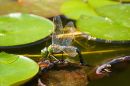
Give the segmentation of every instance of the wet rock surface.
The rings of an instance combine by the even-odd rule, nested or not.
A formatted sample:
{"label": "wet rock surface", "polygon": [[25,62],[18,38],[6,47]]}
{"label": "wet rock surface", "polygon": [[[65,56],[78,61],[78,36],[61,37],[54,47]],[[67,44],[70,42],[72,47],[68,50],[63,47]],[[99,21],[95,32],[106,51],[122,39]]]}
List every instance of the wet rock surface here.
{"label": "wet rock surface", "polygon": [[86,66],[82,66],[77,64],[60,64],[53,67],[53,68],[47,71],[40,74],[41,82],[45,84],[47,86],[87,86],[88,82],[88,79],[86,71],[87,67]]}

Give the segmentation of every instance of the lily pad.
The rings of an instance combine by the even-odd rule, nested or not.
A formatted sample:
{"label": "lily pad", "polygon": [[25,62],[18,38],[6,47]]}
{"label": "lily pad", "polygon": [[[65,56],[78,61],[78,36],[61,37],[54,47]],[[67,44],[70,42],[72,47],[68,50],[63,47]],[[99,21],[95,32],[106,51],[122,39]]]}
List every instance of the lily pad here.
{"label": "lily pad", "polygon": [[130,2],[130,0],[114,0],[117,1],[126,2]]}
{"label": "lily pad", "polygon": [[123,24],[123,26],[130,27],[130,4],[123,4],[121,5],[115,5],[107,6],[97,9],[96,10],[98,14],[102,16],[107,17],[121,24]]}
{"label": "lily pad", "polygon": [[118,2],[114,0],[99,0],[101,1],[95,0],[88,0],[88,2],[92,7],[96,8],[101,7],[107,5],[114,5],[119,4],[119,0]]}
{"label": "lily pad", "polygon": [[[105,6],[102,8],[98,9],[99,14],[101,14],[101,16],[84,16],[80,18],[77,22],[77,27],[80,28],[81,31],[88,34],[93,37],[106,40],[117,41],[129,41],[130,39],[130,28],[129,24],[130,24],[129,20],[130,18],[129,19],[130,9],[130,5],[115,5],[113,6]],[[109,9],[109,10],[106,9],[110,8]]]}
{"label": "lily pad", "polygon": [[95,11],[89,6],[90,5],[85,2],[82,1],[84,0],[71,0],[66,2],[62,5],[61,10],[61,12],[68,17],[72,19],[77,19],[82,15],[96,15]]}
{"label": "lily pad", "polygon": [[24,83],[31,79],[32,77],[36,75],[39,69],[39,66],[32,60],[26,57],[22,56],[18,56],[13,54],[8,54],[3,52],[1,53],[0,54],[0,69],[1,67],[0,74],[0,85],[3,86],[16,86]]}
{"label": "lily pad", "polygon": [[29,13],[37,15],[46,17],[50,17],[54,16],[59,15],[61,14],[59,10],[59,9],[64,2],[68,0],[3,0],[5,1],[1,0],[0,1],[0,14],[5,14],[15,12]]}
{"label": "lily pad", "polygon": [[54,26],[54,24],[50,21],[49,20],[42,17],[30,14],[13,13],[11,14],[0,16],[0,46],[10,46],[21,45],[31,43],[42,39],[46,37],[51,33],[50,30],[52,30]]}
{"label": "lily pad", "polygon": [[77,20],[80,16],[85,15],[89,15],[98,16],[95,10],[96,8],[101,7],[106,5],[119,4],[119,2],[110,0],[100,0],[102,1],[94,0],[70,0],[66,2],[61,6],[61,12],[68,17],[72,19],[76,19]]}

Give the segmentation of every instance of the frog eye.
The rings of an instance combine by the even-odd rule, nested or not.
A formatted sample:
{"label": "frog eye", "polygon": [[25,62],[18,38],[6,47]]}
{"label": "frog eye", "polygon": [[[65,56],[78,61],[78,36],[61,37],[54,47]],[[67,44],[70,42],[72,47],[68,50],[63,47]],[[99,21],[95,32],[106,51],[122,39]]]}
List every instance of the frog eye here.
{"label": "frog eye", "polygon": [[106,67],[109,68],[112,66],[109,64],[107,64]]}

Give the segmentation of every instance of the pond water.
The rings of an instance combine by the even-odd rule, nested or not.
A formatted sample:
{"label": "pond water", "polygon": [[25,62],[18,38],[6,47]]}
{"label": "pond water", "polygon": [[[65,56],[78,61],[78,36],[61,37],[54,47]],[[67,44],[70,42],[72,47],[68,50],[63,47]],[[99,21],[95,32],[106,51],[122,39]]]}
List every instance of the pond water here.
{"label": "pond water", "polygon": [[[42,86],[130,86],[130,82],[129,84],[130,78],[130,67],[130,62],[126,63],[125,61],[120,64],[116,64],[113,69],[109,74],[105,75],[98,75],[96,74],[96,70],[99,66],[108,62],[112,60],[113,59],[119,58],[125,56],[130,56],[130,43],[120,44],[122,43],[105,43],[100,41],[96,42],[98,41],[89,40],[80,36],[74,39],[72,45],[80,49],[81,51],[82,56],[86,64],[92,65],[90,66],[81,66],[79,61],[79,57],[78,56],[74,57],[70,57],[65,54],[63,54],[63,57],[71,63],[65,64],[58,64],[56,65],[52,68],[43,72],[39,71],[39,73],[32,79],[28,82],[23,85],[24,86],[38,86],[38,83],[43,83],[46,85],[39,85]],[[1,15],[13,12],[19,12],[30,13],[42,16],[49,18],[53,21],[53,18],[50,18],[61,14],[59,7],[67,0],[4,0],[6,1],[0,0],[0,13]],[[27,56],[27,57],[32,59],[37,62],[39,62],[42,57],[41,56],[41,51],[45,46],[49,46],[51,43],[51,39],[49,36],[48,39],[45,43],[45,39],[42,40],[38,43],[33,43],[30,45],[23,46],[19,47],[11,47],[13,48],[7,47],[0,47],[0,51],[4,51],[10,53]],[[69,6],[75,9],[80,11],[78,12],[74,11],[74,16],[83,11],[81,10],[86,8],[84,8],[80,9],[81,8],[76,9],[77,5],[78,7],[82,7],[82,4],[79,6],[79,2],[78,5],[74,4],[74,8],[72,4]],[[61,17],[63,22],[63,27],[70,19],[62,15]],[[62,54],[53,54],[59,59],[61,59],[62,55]],[[130,0],[115,0],[118,1],[122,1],[126,3],[130,1]],[[86,1],[84,4],[83,2],[83,7],[87,7]],[[123,20],[121,19],[120,19],[120,13],[119,15],[114,17],[119,17],[119,18],[116,19]],[[70,14],[73,13],[73,10],[70,10]],[[121,32],[118,27],[116,33],[117,31]],[[74,23],[78,20],[72,20]],[[92,5],[92,12],[94,8]],[[103,25],[100,26],[104,29]],[[96,24],[98,23],[100,22],[96,22]],[[109,30],[110,32],[111,34],[111,30]],[[96,21],[97,19],[93,20]],[[87,23],[86,19],[85,22]],[[67,8],[66,5],[65,8]],[[68,8],[67,11],[69,11]],[[85,12],[84,9],[83,12]],[[124,14],[127,15],[127,14],[128,13]],[[127,17],[129,16],[124,16]],[[92,26],[93,28],[93,23]],[[111,27],[114,28],[116,27]]]}
{"label": "pond water", "polygon": [[[66,64],[59,64],[55,67],[47,71],[40,74],[41,81],[48,86],[105,86],[116,86],[114,85],[123,86],[129,86],[130,75],[129,74],[130,70],[129,65],[130,67],[130,64],[126,64],[127,67],[122,68],[122,70],[116,70],[111,72],[110,75],[105,76],[101,77],[95,74],[96,68],[102,64],[103,64],[115,58],[117,58],[125,56],[130,56],[130,44],[118,44],[98,42],[90,40],[88,40],[85,38],[81,37],[77,37],[74,41],[73,46],[75,46],[81,50],[81,53],[85,62],[93,66],[91,66],[91,67],[79,65],[79,60],[78,56],[77,56],[73,58],[67,56],[63,54],[64,57],[72,63]],[[28,57],[38,62],[41,57],[40,52],[44,47],[50,45],[51,41],[51,37],[49,40],[43,43],[43,42],[32,46],[24,47],[20,48],[16,47],[9,49],[0,49],[0,51],[5,51],[10,53],[14,53],[19,55],[23,55]],[[37,86],[37,82],[39,77],[39,75],[36,75],[36,77],[26,84],[23,86]],[[58,58],[61,58],[62,54],[56,54],[54,55]],[[125,65],[116,64],[119,68]],[[64,20],[63,24],[64,23],[68,22],[68,20]]]}
{"label": "pond water", "polygon": [[[129,74],[130,70],[129,66],[130,64],[124,65],[129,67],[123,68],[121,70],[117,70],[113,72],[109,75],[108,76],[100,77],[95,74],[95,71],[98,66],[107,62],[115,58],[118,58],[124,56],[129,56],[130,54],[130,45],[128,44],[119,44],[103,43],[92,41],[82,38],[76,38],[76,41],[74,41],[73,45],[78,47],[81,51],[85,62],[91,64],[92,66],[93,67],[79,66],[79,60],[78,56],[73,58],[72,58],[65,55],[63,56],[70,60],[68,61],[75,62],[73,63],[75,64],[71,63],[67,65],[59,65],[54,68],[51,69],[47,72],[41,74],[42,79],[42,83],[43,82],[47,84],[47,86],[58,86],[56,85],[63,86],[105,86],[116,86],[114,85],[123,86],[129,86],[129,81],[130,79]],[[40,46],[36,48],[29,48],[31,49],[28,51],[34,52],[30,54],[39,54],[39,50],[41,49],[41,46]],[[63,55],[59,54],[56,54],[54,55],[59,58]],[[37,60],[38,60],[37,57],[31,57],[32,59]],[[117,64],[117,66],[122,67],[122,64]]]}

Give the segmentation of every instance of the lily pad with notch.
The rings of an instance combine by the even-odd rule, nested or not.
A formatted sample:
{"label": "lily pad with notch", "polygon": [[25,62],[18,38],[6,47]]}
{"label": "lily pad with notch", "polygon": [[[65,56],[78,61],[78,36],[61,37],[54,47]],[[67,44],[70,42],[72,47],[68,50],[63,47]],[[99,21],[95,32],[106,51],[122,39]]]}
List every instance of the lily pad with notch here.
{"label": "lily pad with notch", "polygon": [[51,34],[51,31],[54,27],[54,23],[47,19],[46,18],[31,14],[12,13],[11,14],[0,16],[0,48],[7,48],[11,47],[9,48],[16,47],[22,47],[30,45],[32,45],[43,42],[46,37]]}
{"label": "lily pad with notch", "polygon": [[[103,8],[99,8],[96,10],[99,15],[101,16],[82,16],[82,17],[78,19],[77,23],[77,27],[83,32],[88,34],[89,35],[88,37],[96,41],[102,42],[113,43],[130,43],[130,28],[129,24],[130,24],[129,20],[130,18],[129,19],[130,15],[129,17],[130,11],[130,5],[128,4],[124,4],[120,5],[114,5],[104,6]],[[89,37],[90,36],[92,37]]]}

